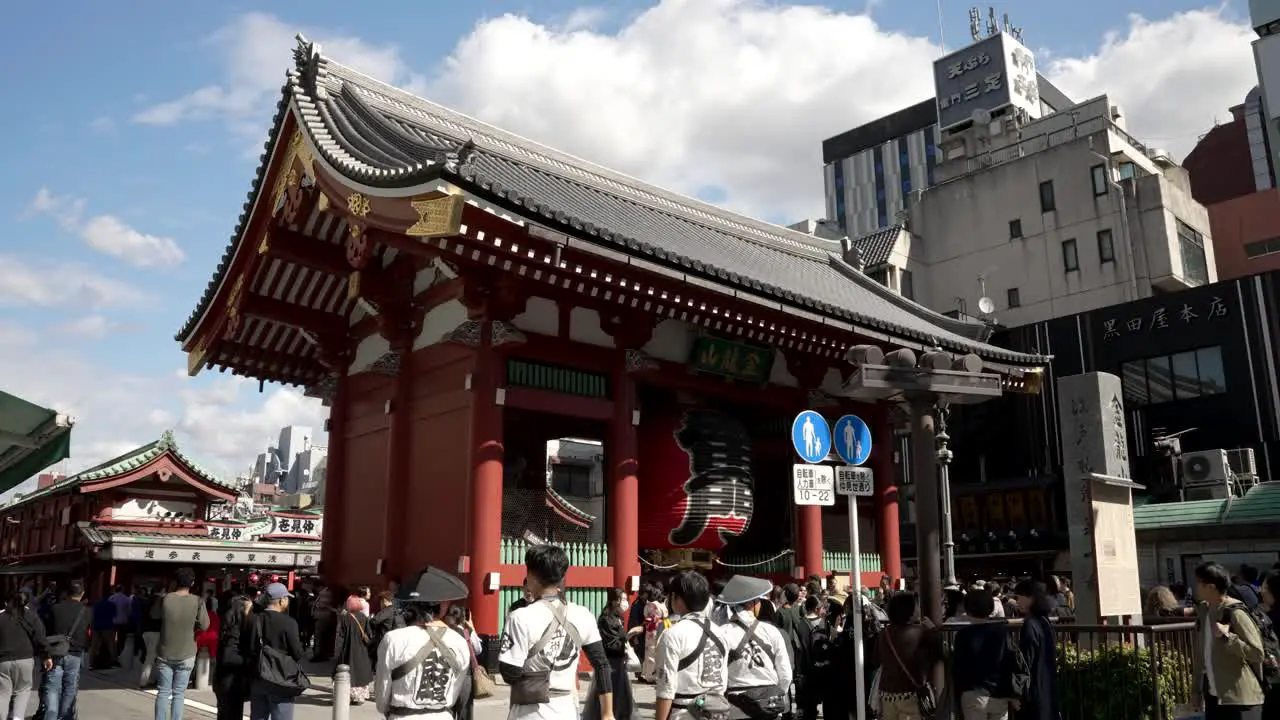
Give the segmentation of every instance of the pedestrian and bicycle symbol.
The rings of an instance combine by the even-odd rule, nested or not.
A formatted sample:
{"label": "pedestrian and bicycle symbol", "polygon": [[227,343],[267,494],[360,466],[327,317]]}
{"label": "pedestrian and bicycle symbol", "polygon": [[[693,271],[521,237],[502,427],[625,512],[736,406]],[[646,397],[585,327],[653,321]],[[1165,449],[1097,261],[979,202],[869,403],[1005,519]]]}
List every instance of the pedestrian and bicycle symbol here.
{"label": "pedestrian and bicycle symbol", "polygon": [[794,449],[805,463],[816,464],[825,461],[831,449],[831,434],[829,425],[823,416],[813,410],[806,410],[798,414],[793,422],[791,437]]}
{"label": "pedestrian and bicycle symbol", "polygon": [[872,439],[869,427],[862,419],[854,415],[845,415],[834,424],[833,440],[835,444],[835,449],[840,458],[850,465],[863,465],[869,457],[872,445]]}

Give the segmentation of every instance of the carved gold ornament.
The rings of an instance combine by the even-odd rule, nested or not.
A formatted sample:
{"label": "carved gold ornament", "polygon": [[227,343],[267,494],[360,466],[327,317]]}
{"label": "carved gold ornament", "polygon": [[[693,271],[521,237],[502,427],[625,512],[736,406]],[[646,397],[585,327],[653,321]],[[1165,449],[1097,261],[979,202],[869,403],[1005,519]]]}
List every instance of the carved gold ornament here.
{"label": "carved gold ornament", "polygon": [[313,181],[315,180],[314,157],[306,144],[305,140],[300,131],[295,131],[291,138],[281,163],[281,173],[273,189],[271,213],[274,215],[281,207],[282,199],[288,187],[298,187],[301,179],[294,167],[295,160],[300,164],[302,172]]}
{"label": "carved gold ornament", "polygon": [[371,210],[371,206],[370,202],[365,196],[360,193],[353,193],[347,198],[348,206],[348,210],[351,215],[362,218],[368,215]]}
{"label": "carved gold ornament", "polygon": [[264,233],[258,249],[258,255],[266,255],[270,250],[270,242],[269,233]]}
{"label": "carved gold ornament", "polygon": [[432,198],[411,199],[410,204],[418,217],[417,221],[403,232],[406,236],[425,238],[433,238],[453,236],[459,234],[462,218],[462,212],[466,201],[462,195],[446,195]]}

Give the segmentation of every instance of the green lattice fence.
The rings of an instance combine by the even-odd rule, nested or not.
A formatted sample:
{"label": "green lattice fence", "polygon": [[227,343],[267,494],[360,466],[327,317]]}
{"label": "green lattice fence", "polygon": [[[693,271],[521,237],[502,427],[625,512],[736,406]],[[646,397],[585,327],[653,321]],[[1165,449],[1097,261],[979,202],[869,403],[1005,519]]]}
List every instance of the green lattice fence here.
{"label": "green lattice fence", "polygon": [[[791,553],[779,556],[775,553],[757,553],[755,554],[736,555],[724,561],[735,571],[745,573],[789,573],[793,570],[794,557]],[[851,567],[852,553],[846,552],[824,551],[823,564],[825,572],[848,573]],[[881,560],[878,553],[861,553],[860,558],[861,572],[879,572],[881,568]]]}
{"label": "green lattice fence", "polygon": [[[603,543],[575,542],[562,542],[556,544],[563,548],[567,553],[572,566],[583,567],[609,567],[609,562],[607,545]],[[525,554],[528,544],[521,538],[502,538],[500,556],[502,564],[522,565],[525,561]]]}

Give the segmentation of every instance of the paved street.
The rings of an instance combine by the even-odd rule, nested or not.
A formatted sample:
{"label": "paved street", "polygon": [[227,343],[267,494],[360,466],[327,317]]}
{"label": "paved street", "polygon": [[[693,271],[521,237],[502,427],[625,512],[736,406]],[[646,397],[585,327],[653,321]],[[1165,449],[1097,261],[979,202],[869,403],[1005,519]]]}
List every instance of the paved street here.
{"label": "paved street", "polygon": [[[136,670],[89,671],[82,677],[79,705],[81,720],[108,718],[112,720],[149,720],[153,717],[154,691],[136,690]],[[299,699],[295,714],[296,720],[329,720],[332,716],[332,702],[330,668],[326,665],[308,667],[316,687]],[[210,690],[189,690],[186,695],[187,705],[185,717],[198,719],[213,718],[216,700]],[[476,702],[476,720],[500,720],[506,716],[508,695],[507,688],[499,684],[495,697]],[[653,687],[637,684],[635,691],[642,716],[651,716],[653,709]],[[370,704],[351,708],[351,719],[356,720],[373,720],[382,718]],[[37,703],[33,694],[27,714],[34,715]]]}

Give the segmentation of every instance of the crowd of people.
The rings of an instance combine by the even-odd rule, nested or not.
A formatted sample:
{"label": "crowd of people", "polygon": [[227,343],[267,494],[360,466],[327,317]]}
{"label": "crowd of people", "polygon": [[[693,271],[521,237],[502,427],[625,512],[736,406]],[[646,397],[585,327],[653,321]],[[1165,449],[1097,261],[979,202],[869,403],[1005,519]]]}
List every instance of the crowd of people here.
{"label": "crowd of people", "polygon": [[[807,720],[855,716],[855,619],[861,618],[867,715],[885,720],[930,720],[954,713],[966,720],[1057,720],[1062,706],[1057,685],[1055,622],[1073,616],[1071,586],[1060,579],[983,582],[947,589],[941,626],[922,616],[919,596],[888,581],[862,595],[845,593],[832,576],[779,587],[764,579],[741,575],[712,581],[692,570],[645,582],[633,601],[616,588],[598,616],[566,600],[563,583],[570,562],[561,548],[539,544],[527,552],[525,596],[509,609],[497,654],[502,677],[511,686],[513,717],[522,720],[577,720],[579,654],[584,654],[595,670],[583,714],[587,720],[630,720],[639,715],[631,684],[655,685],[657,720]],[[218,718],[242,718],[247,704],[252,720],[292,720],[295,699],[309,684],[300,668],[305,659],[349,667],[351,703],[373,702],[387,718],[447,712],[456,720],[471,720],[473,701],[493,692],[479,658],[484,652],[465,605],[466,587],[456,578],[429,568],[407,588],[357,588],[336,604],[331,589],[300,587],[296,594],[279,582],[199,595],[191,569],[177,569],[169,588],[127,591],[122,587],[91,603],[79,583],[35,595],[28,589],[13,594],[0,612],[0,713],[25,718],[27,695],[38,684],[41,720],[75,718],[78,683],[82,667],[117,668],[134,652],[142,667],[141,683],[156,683],[156,720],[182,720],[186,691],[201,647],[211,652]],[[1280,718],[1274,624],[1280,617],[1280,567],[1265,576],[1247,567],[1235,576],[1213,562],[1195,568],[1193,588],[1159,587],[1148,592],[1147,616],[1196,619],[1193,705],[1210,720]],[[1021,618],[1017,633],[1007,620]]]}

